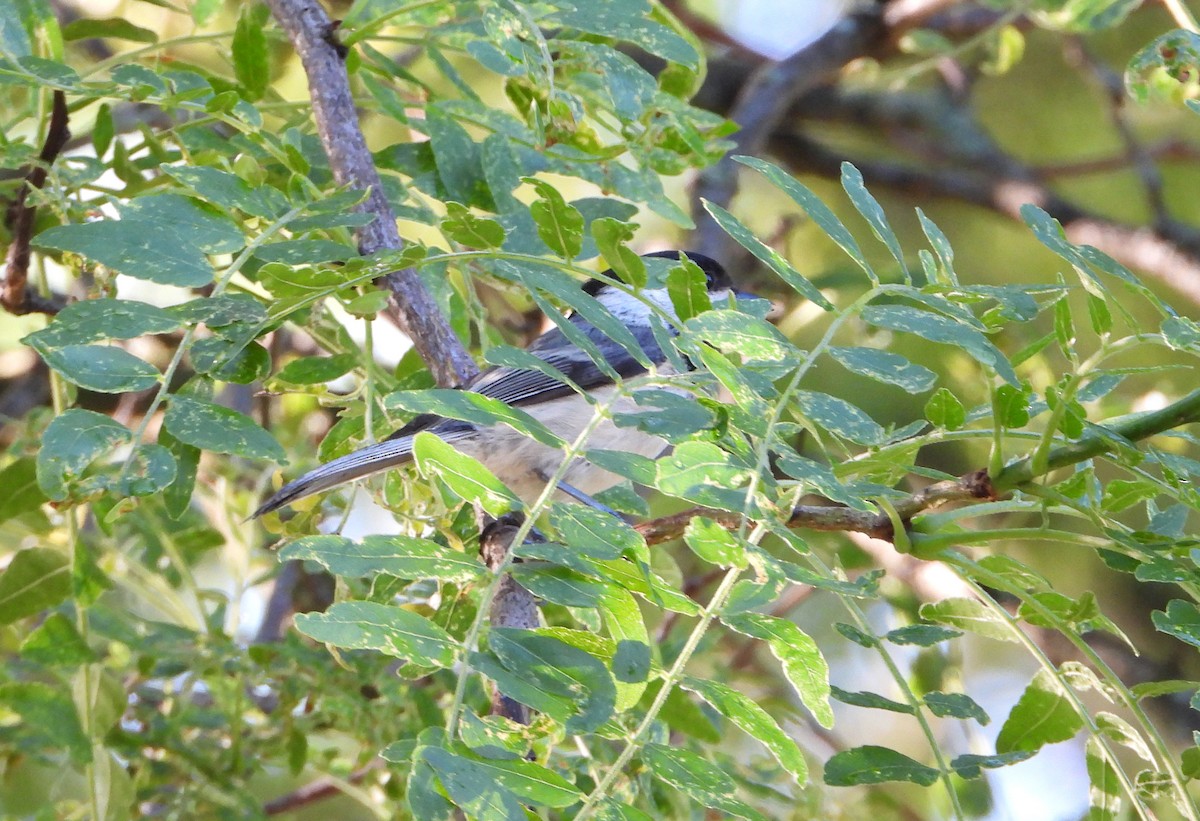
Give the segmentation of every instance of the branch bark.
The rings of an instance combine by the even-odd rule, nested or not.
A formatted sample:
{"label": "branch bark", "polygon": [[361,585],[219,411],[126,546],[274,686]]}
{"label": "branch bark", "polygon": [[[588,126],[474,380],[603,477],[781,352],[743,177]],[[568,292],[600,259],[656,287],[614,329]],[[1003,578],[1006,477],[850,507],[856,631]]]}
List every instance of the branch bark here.
{"label": "branch bark", "polygon": [[0,306],[12,314],[20,315],[36,312],[54,314],[63,306],[56,300],[48,300],[28,289],[28,271],[30,259],[30,244],[37,207],[27,203],[30,192],[43,188],[50,168],[70,138],[68,111],[63,91],[55,91],[53,95],[52,112],[45,140],[37,162],[29,171],[16,199],[9,208],[8,222],[12,229],[13,238],[6,254],[6,278],[0,291]]}
{"label": "branch bark", "polygon": [[[1200,388],[1162,409],[1113,419],[1095,427],[1077,441],[1051,449],[1043,458],[1033,454],[1007,465],[994,478],[984,468],[955,479],[935,483],[892,504],[896,519],[907,527],[915,516],[945,504],[990,501],[1060,468],[1079,463],[1117,449],[1122,443],[1134,443],[1182,425],[1200,422]],[[887,511],[873,513],[831,504],[795,506],[787,523],[789,528],[823,531],[854,532],[895,543],[895,530],[892,517]],[[693,508],[678,513],[641,523],[635,527],[651,545],[679,538],[691,520],[698,516],[706,516],[729,528],[737,527],[742,518],[740,514],[703,508]]]}
{"label": "branch bark", "polygon": [[732,265],[735,254],[740,255],[740,249],[703,208],[704,199],[727,208],[737,190],[737,165],[731,157],[737,154],[759,154],[796,100],[805,93],[824,83],[851,61],[868,53],[881,39],[884,29],[880,12],[872,11],[846,17],[811,45],[782,61],[766,63],[753,72],[742,87],[728,116],[740,126],[733,151],[699,177],[694,192],[693,218],[697,225],[692,245],[696,250]]}
{"label": "branch bark", "polygon": [[[403,249],[393,212],[383,192],[381,181],[361,130],[344,63],[345,49],[336,40],[336,27],[317,0],[266,0],[272,12],[289,36],[307,75],[317,131],[338,184],[370,192],[358,209],[376,217],[358,232],[359,252],[367,256],[382,250]],[[393,313],[402,330],[410,337],[440,387],[454,387],[464,383],[479,370],[413,269],[406,268],[389,273],[385,278],[391,292]]]}
{"label": "branch bark", "polygon": [[[510,574],[506,574],[501,580],[489,612],[489,620],[492,627],[505,627],[525,629],[534,629],[540,625],[537,603],[533,595],[516,581]],[[520,521],[517,517],[507,516],[489,523],[482,529],[480,551],[485,562],[493,571],[503,564],[506,554],[512,549],[512,541],[520,527]],[[491,713],[503,716],[523,725],[531,724],[532,712],[529,707],[504,694],[493,687]],[[541,540],[533,530],[529,535],[530,540]]]}

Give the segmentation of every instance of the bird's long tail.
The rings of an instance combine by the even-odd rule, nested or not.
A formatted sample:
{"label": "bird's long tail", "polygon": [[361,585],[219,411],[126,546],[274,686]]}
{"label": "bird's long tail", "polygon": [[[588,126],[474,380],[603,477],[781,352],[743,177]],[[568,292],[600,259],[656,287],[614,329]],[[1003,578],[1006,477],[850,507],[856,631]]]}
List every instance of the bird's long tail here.
{"label": "bird's long tail", "polygon": [[333,460],[318,467],[287,484],[262,504],[253,514],[255,518],[278,509],[307,496],[368,475],[407,463],[412,459],[412,436],[404,436],[399,438],[386,440],[363,448]]}

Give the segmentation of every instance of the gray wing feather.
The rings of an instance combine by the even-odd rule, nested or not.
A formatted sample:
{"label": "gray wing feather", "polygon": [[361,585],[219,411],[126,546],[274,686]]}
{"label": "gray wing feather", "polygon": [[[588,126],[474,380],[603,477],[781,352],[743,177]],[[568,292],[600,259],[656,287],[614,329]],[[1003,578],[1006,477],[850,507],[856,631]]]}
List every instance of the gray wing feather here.
{"label": "gray wing feather", "polygon": [[[474,432],[470,425],[423,413],[387,439],[326,463],[287,484],[267,500],[252,516],[257,517],[285,506],[301,498],[371,474],[407,463],[412,457],[412,439],[417,431],[428,429],[451,440]],[[568,384],[538,371],[499,366],[482,372],[463,388],[513,405],[534,404],[572,394],[573,390]],[[612,383],[610,377],[594,363],[589,355],[570,342],[557,326],[539,337],[527,350],[552,366],[581,388],[585,390]],[[624,379],[647,371],[624,347],[576,315],[569,320],[594,343],[610,366]],[[636,331],[631,328],[648,359],[660,364],[665,358],[649,327]]]}
{"label": "gray wing feather", "polygon": [[[568,384],[538,371],[499,366],[485,370],[464,388],[513,405],[532,404],[572,394],[573,390]],[[559,328],[554,328],[538,338],[526,350],[561,372],[569,380],[585,390],[612,383],[609,375],[599,368],[589,355],[571,343]],[[613,341],[596,328],[573,316],[570,320],[595,344],[607,363],[624,379],[646,373],[646,368],[621,345]],[[635,337],[649,359],[657,364],[665,359],[650,328],[635,333]]]}

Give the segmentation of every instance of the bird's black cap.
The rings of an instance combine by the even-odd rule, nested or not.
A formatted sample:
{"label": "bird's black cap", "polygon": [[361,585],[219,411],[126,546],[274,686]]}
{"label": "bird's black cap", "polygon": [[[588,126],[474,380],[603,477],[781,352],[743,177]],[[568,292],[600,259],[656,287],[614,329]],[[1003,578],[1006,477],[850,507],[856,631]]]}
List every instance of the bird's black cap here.
{"label": "bird's black cap", "polygon": [[[732,287],[728,274],[720,263],[708,256],[697,252],[673,250],[664,250],[641,255],[645,258],[659,258],[679,261],[684,254],[705,273],[708,290],[718,290],[725,287]],[[584,285],[583,290],[594,297],[606,283],[597,279],[591,279]],[[604,272],[609,276],[617,279],[621,279],[615,272],[609,270]]]}

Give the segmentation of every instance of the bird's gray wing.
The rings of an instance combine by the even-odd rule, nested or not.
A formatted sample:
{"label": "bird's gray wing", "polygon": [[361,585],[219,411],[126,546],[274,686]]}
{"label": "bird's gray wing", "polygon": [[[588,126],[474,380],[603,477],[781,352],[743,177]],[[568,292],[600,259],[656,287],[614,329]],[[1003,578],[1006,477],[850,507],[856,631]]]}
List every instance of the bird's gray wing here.
{"label": "bird's gray wing", "polygon": [[[463,388],[514,405],[534,404],[569,395],[574,392],[570,385],[561,380],[537,370],[498,366],[483,372]],[[539,337],[526,350],[560,372],[567,380],[586,390],[613,383],[609,374],[600,368],[588,353],[571,343],[560,328],[556,327]],[[615,342],[594,327],[573,317],[572,321],[598,350],[613,371],[624,379],[646,373],[646,368],[625,347]],[[633,332],[648,359],[659,365],[665,358],[650,329]]]}
{"label": "bird's gray wing", "polygon": [[[254,517],[273,511],[314,493],[406,463],[412,459],[412,438],[418,431],[431,429],[443,438],[451,439],[471,433],[474,429],[471,424],[430,414],[421,414],[384,440],[323,464],[281,488],[254,513]],[[573,394],[572,386],[537,370],[498,366],[483,371],[463,388],[514,405],[534,404]],[[567,379],[586,390],[613,383],[611,379],[582,349],[574,345],[558,327],[537,338],[526,350],[561,372]],[[614,342],[593,326],[577,317],[571,317],[570,321],[592,342],[614,371],[624,379],[645,373],[647,369],[621,345]],[[655,364],[661,363],[665,358],[649,327],[639,330],[631,329],[646,355]]]}

